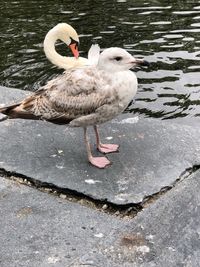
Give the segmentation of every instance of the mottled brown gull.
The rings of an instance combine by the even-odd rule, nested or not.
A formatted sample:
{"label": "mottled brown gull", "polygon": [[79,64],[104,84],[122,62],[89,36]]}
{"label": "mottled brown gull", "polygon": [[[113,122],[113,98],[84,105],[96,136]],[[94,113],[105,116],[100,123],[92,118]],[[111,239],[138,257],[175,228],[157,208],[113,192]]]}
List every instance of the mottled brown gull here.
{"label": "mottled brown gull", "polygon": [[[17,118],[28,119],[38,119],[47,121],[58,124],[67,124],[72,127],[84,127],[84,136],[89,162],[93,165],[99,168],[104,168],[111,163],[106,157],[93,157],[87,134],[87,126],[93,126],[96,136],[97,147],[100,152],[105,153],[109,153],[118,151],[119,146],[115,144],[102,144],[99,137],[97,126],[112,119],[122,112],[123,112],[133,98],[137,91],[137,79],[135,73],[129,70],[137,65],[147,65],[146,61],[135,58],[125,50],[121,48],[113,47],[104,50],[101,54],[95,55],[98,60],[94,59],[97,65],[72,68],[66,70],[63,74],[47,83],[46,85],[30,96],[26,97],[23,101],[6,107],[0,108],[0,112],[7,115],[11,119]],[[97,54],[99,49],[96,47]]]}

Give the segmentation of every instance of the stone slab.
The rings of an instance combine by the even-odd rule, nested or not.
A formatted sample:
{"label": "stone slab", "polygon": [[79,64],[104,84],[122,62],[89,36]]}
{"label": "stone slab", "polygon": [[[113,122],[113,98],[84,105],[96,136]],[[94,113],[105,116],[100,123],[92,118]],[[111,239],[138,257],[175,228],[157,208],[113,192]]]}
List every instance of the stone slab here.
{"label": "stone slab", "polygon": [[198,172],[186,179],[155,202],[138,214],[136,218],[132,220],[120,229],[115,230],[111,232],[107,239],[100,243],[98,252],[87,253],[75,262],[72,267],[84,266],[89,261],[93,263],[91,267],[99,266],[100,267],[161,267],[200,267],[200,196],[199,192],[200,184],[200,170]]}
{"label": "stone slab", "polygon": [[52,266],[57,267],[72,266],[75,261],[91,250],[97,253],[99,241],[107,238],[107,236],[112,230],[122,226],[123,222],[116,218],[100,212],[86,208],[77,203],[72,203],[58,197],[50,195],[6,179],[0,177],[0,267],[48,267]]}
{"label": "stone slab", "polygon": [[[163,187],[170,186],[180,177],[185,170],[195,165],[200,163],[200,134],[199,121],[190,118],[179,121],[172,120],[164,121],[153,119],[133,117],[131,114],[125,114],[109,123],[102,125],[101,129],[102,135],[102,140],[106,142],[115,142],[121,144],[120,153],[111,154],[107,156],[114,164],[108,168],[101,170],[89,165],[87,161],[82,129],[73,129],[63,126],[54,125],[50,123],[39,121],[16,120],[4,121],[0,123],[0,167],[8,171],[19,173],[38,180],[45,183],[53,184],[61,188],[67,188],[87,195],[97,199],[106,200],[117,204],[138,203],[142,201],[145,197],[160,191]],[[14,99],[21,99],[23,94],[28,94],[19,90],[11,89],[0,87],[0,103],[8,103]],[[93,147],[94,153],[97,150]]]}

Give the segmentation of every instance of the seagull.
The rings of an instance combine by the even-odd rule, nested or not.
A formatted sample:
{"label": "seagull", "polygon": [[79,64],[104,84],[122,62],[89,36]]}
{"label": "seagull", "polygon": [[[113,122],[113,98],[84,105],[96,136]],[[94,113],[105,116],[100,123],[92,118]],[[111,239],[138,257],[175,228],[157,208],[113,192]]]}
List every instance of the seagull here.
{"label": "seagull", "polygon": [[[69,68],[67,67],[65,73],[50,81],[44,86],[37,91],[20,102],[0,108],[0,112],[8,116],[9,119],[21,118],[21,119],[44,120],[52,123],[66,125],[70,127],[82,127],[84,130],[84,139],[86,147],[88,161],[94,166],[98,168],[104,168],[110,165],[111,163],[106,156],[96,157],[92,155],[91,148],[87,132],[87,127],[93,126],[96,138],[97,149],[104,154],[118,152],[119,144],[103,144],[100,140],[98,125],[111,120],[124,111],[135,95],[137,91],[138,84],[136,75],[131,69],[139,65],[149,66],[148,62],[144,60],[135,58],[124,49],[117,47],[108,48],[100,53],[97,46],[90,54],[91,59],[94,51],[95,59],[91,65],[92,60],[84,60],[78,58],[78,42],[73,47],[73,51],[75,60],[80,60],[79,66],[75,65]],[[46,53],[53,63],[52,55]],[[74,44],[74,41],[68,42],[68,46]],[[58,65],[59,60],[53,62]],[[74,34],[71,39],[75,40]]]}

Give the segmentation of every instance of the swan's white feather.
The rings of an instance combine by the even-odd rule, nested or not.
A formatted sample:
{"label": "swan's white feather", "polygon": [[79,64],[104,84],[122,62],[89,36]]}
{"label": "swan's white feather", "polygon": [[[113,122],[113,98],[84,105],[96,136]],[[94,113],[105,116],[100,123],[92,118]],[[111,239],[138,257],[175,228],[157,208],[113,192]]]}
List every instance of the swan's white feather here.
{"label": "swan's white feather", "polygon": [[88,52],[88,56],[89,64],[93,66],[97,66],[99,60],[100,52],[100,46],[97,44],[93,44],[89,50]]}

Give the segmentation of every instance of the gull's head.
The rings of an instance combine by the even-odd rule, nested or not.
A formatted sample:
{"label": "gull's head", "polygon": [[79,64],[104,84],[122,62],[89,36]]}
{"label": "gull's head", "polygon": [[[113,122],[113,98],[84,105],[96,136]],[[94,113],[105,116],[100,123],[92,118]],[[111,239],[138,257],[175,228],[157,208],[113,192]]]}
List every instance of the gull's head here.
{"label": "gull's head", "polygon": [[148,62],[144,60],[134,58],[133,56],[124,49],[116,47],[112,47],[104,50],[100,55],[98,65],[99,68],[107,71],[114,72],[123,71],[128,70],[137,66],[138,65],[148,65]]}

